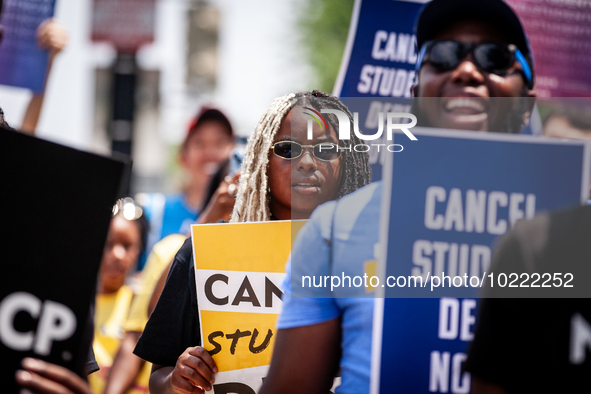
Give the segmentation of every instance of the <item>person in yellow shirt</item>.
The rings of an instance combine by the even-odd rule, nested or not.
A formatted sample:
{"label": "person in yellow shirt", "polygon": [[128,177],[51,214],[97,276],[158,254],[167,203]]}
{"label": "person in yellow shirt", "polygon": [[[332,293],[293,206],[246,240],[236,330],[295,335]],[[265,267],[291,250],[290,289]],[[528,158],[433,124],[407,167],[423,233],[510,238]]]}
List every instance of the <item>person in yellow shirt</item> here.
{"label": "person in yellow shirt", "polygon": [[[95,325],[93,348],[100,370],[89,377],[89,382],[94,393],[102,394],[115,356],[119,349],[124,332],[124,324],[127,319],[134,292],[125,282],[129,272],[136,264],[143,246],[147,227],[147,222],[140,207],[136,205],[130,197],[118,201],[114,208],[114,214],[111,221],[99,272],[94,321]],[[147,380],[145,386],[137,385],[130,393],[148,393]]]}
{"label": "person in yellow shirt", "polygon": [[[113,361],[111,372],[108,377],[103,394],[124,394],[129,389],[148,386],[152,364],[141,359],[132,352],[148,320],[150,312],[162,289],[163,285],[161,281],[165,280],[175,255],[187,238],[187,234],[171,234],[155,244],[147,258],[146,263],[141,275],[140,287],[132,302],[127,320],[123,326],[125,333],[118,352]],[[202,214],[200,215],[198,223],[212,223],[230,216],[235,201],[230,186],[238,180],[239,172],[226,177],[223,182],[213,180],[210,189],[215,190]],[[221,174],[227,174],[229,166]]]}
{"label": "person in yellow shirt", "polygon": [[173,234],[164,238],[155,244],[147,259],[145,267],[142,273],[140,288],[131,305],[127,320],[123,325],[124,334],[119,351],[113,363],[114,367],[109,375],[104,390],[104,394],[117,393],[137,393],[142,388],[148,387],[152,364],[143,360],[131,353],[148,320],[148,306],[157,282],[188,236],[180,234]]}

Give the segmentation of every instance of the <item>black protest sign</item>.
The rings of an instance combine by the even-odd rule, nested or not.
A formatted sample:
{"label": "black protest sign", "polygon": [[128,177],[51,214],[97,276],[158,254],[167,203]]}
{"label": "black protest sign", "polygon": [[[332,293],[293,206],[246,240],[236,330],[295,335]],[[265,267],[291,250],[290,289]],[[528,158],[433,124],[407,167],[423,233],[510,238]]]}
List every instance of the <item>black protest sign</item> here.
{"label": "black protest sign", "polygon": [[0,374],[4,392],[17,392],[14,375],[23,357],[31,356],[64,366],[81,374],[88,358],[92,337],[92,328],[88,326],[90,305],[95,295],[96,279],[111,216],[123,168],[122,162],[73,149],[5,129],[0,129],[0,165],[3,191],[0,195],[3,222],[0,274],[0,355],[4,363]]}

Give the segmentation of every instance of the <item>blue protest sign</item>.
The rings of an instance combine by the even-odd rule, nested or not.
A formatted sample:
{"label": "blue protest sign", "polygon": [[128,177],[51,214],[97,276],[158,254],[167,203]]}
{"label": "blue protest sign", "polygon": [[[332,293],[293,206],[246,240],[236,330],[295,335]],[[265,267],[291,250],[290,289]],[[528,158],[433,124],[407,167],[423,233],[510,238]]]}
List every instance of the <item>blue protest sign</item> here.
{"label": "blue protest sign", "polygon": [[[417,59],[416,38],[413,31],[416,15],[425,1],[371,0],[356,0],[350,26],[348,39],[333,94],[340,97],[352,112],[358,112],[363,124],[370,123],[369,129],[374,127],[371,114],[372,108],[381,107],[394,103],[407,106],[403,112],[407,112],[410,107],[411,87],[415,81],[415,64]],[[372,156],[369,161],[372,166],[372,180],[381,180],[382,164],[377,156]],[[366,97],[366,100],[355,100],[360,97]],[[403,104],[402,98],[406,98],[407,103]]]}
{"label": "blue protest sign", "polygon": [[54,13],[55,0],[5,0],[0,24],[4,29],[4,35],[0,45],[0,84],[26,88],[38,92],[43,91],[48,59],[48,52],[40,49],[37,44],[36,31],[39,25],[45,20],[52,17]]}
{"label": "blue protest sign", "polygon": [[[385,299],[377,300],[372,367],[372,393],[396,391],[419,393],[439,392],[468,393],[470,388],[470,375],[461,371],[468,345],[473,338],[478,304],[476,299],[483,279],[490,273],[491,248],[496,238],[507,231],[517,220],[532,217],[536,212],[579,204],[587,198],[589,191],[589,145],[585,142],[560,140],[526,136],[429,129],[412,129],[418,140],[406,144],[403,152],[390,156],[385,168],[384,188],[388,211],[382,215],[387,223],[387,232],[381,236],[385,249],[381,253]],[[450,282],[455,278],[468,278],[467,285],[434,286],[436,276],[450,276]],[[411,276],[427,286],[411,286]]]}
{"label": "blue protest sign", "polygon": [[416,38],[413,32],[415,18],[424,1],[361,0],[357,0],[355,6],[350,27],[348,41],[334,91],[335,95],[345,97],[410,97],[410,88],[414,82],[415,76],[414,68],[417,59]]}

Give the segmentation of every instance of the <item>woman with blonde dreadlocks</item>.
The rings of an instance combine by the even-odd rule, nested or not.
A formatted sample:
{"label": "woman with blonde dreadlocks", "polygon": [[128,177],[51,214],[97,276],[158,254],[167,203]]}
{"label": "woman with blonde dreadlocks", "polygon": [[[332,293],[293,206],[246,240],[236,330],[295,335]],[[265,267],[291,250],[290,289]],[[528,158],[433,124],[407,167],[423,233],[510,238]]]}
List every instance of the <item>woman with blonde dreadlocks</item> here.
{"label": "woman with blonde dreadlocks", "polygon": [[[234,208],[229,222],[247,222],[277,220],[307,219],[318,205],[343,196],[369,183],[371,175],[367,154],[350,151],[350,146],[362,143],[355,135],[349,140],[338,140],[338,118],[331,114],[323,114],[324,122],[312,122],[312,139],[308,139],[309,114],[325,109],[337,109],[347,114],[352,126],[353,118],[348,109],[335,97],[319,91],[291,94],[276,99],[260,120],[247,145]],[[140,357],[154,363],[150,383],[151,394],[168,393],[201,393],[205,390],[211,390],[217,368],[211,356],[201,347],[200,328],[198,316],[196,289],[190,242],[186,241],[175,258],[164,289],[134,352]]]}

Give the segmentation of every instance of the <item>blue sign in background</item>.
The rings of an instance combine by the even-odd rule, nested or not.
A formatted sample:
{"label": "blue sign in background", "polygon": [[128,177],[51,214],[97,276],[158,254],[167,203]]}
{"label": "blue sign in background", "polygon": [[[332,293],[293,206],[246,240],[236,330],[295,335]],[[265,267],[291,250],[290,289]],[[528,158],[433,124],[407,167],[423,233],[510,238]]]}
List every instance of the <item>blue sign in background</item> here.
{"label": "blue sign in background", "polygon": [[[342,97],[359,97],[394,96],[392,93],[399,93],[394,97],[410,97],[410,91],[405,89],[400,93],[400,89],[394,92],[394,86],[387,90],[388,85],[393,84],[389,77],[391,71],[402,69],[410,72],[400,73],[400,81],[404,73],[409,79],[414,80],[414,71],[417,55],[414,28],[415,18],[423,4],[417,2],[384,0],[366,0],[361,2],[358,17],[356,30],[352,45],[348,63],[344,65],[344,74],[340,75],[335,90],[335,94]],[[371,66],[366,69],[365,80],[371,79],[368,93],[366,88],[358,86],[364,84],[362,74],[364,66]],[[378,58],[372,56],[373,52],[382,54]],[[387,32],[387,37],[382,34],[377,31]],[[381,70],[376,72],[375,67],[381,67]],[[409,84],[405,79],[404,88]]]}
{"label": "blue sign in background", "polygon": [[[560,208],[581,203],[584,186],[585,145],[581,142],[557,142],[526,136],[481,135],[471,132],[451,132],[451,139],[443,129],[422,134],[415,129],[418,141],[405,144],[404,152],[394,154],[392,178],[384,180],[391,191],[386,275],[409,276],[413,267],[413,244],[418,240],[453,242],[459,244],[492,246],[497,236],[486,232],[480,233],[450,230],[429,230],[425,224],[426,190],[433,185],[446,189],[446,199],[452,188],[460,188],[464,210],[466,190],[505,192],[509,197],[511,193],[536,194],[535,211]],[[478,289],[468,287],[455,289],[453,294],[423,290],[420,294],[397,288],[387,288],[385,297],[435,297],[445,295],[457,298],[448,299],[446,312],[450,312],[450,302],[457,313],[456,322],[444,319],[448,338],[439,338],[440,309],[441,299],[385,298],[384,304],[379,392],[469,392],[469,378],[461,373],[461,366],[474,328],[477,306],[476,300],[461,297],[476,297]],[[497,217],[508,221],[508,207],[499,207]],[[446,205],[446,201],[436,203],[436,214],[445,215]],[[450,328],[455,324],[456,333],[449,336]],[[396,139],[406,137],[396,134]],[[519,208],[524,209],[524,201]]]}
{"label": "blue sign in background", "polygon": [[0,45],[0,84],[26,88],[38,92],[43,91],[48,60],[48,51],[41,50],[37,44],[36,31],[39,25],[45,20],[54,16],[55,0],[5,0],[0,23],[4,29],[4,35]]}
{"label": "blue sign in background", "polygon": [[[345,64],[341,65],[341,70],[334,91],[351,111],[359,113],[360,127],[364,131],[363,120],[367,117],[371,100],[351,100],[347,98],[374,97],[374,101],[391,102],[394,97],[411,97],[410,87],[414,82],[417,50],[414,29],[415,18],[423,4],[419,2],[391,0],[359,0],[358,19],[352,21],[352,26],[356,26],[355,33],[348,45],[350,52]],[[373,182],[382,178],[382,165],[378,157],[371,157]],[[375,45],[380,56],[373,56]],[[399,48],[401,56],[397,56]]]}

